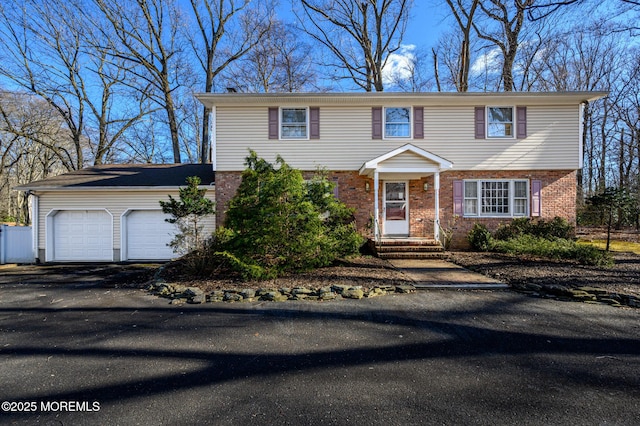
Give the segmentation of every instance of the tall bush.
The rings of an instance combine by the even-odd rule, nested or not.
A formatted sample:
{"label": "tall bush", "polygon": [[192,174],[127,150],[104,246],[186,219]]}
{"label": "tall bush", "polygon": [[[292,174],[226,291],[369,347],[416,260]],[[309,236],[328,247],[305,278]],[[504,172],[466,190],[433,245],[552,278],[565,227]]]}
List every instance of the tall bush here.
{"label": "tall bush", "polygon": [[325,173],[318,172],[310,181],[305,181],[301,171],[290,167],[279,155],[274,165],[261,158],[252,150],[246,160],[247,167],[243,173],[241,183],[236,194],[230,202],[224,226],[232,233],[226,246],[228,259],[233,259],[232,265],[250,278],[272,278],[284,272],[305,270],[331,264],[335,259],[357,252],[363,240],[356,230],[353,220],[353,212],[333,196],[334,184],[327,180]]}

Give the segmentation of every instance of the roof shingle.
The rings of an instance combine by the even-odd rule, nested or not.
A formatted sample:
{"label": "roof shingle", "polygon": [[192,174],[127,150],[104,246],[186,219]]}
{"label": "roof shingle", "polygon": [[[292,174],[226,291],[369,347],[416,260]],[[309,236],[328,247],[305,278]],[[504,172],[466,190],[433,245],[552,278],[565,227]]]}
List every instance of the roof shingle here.
{"label": "roof shingle", "polygon": [[176,187],[186,185],[186,178],[192,176],[198,176],[201,180],[201,185],[210,185],[215,182],[214,173],[211,164],[117,164],[113,165],[103,165],[90,167],[37,181],[16,187],[17,190],[61,189],[92,189],[147,187]]}

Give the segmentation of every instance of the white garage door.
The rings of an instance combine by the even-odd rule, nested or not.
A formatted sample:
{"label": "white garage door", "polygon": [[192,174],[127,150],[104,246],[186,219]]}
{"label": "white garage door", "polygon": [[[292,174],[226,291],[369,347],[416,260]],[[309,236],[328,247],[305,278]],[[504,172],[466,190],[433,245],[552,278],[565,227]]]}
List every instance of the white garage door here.
{"label": "white garage door", "polygon": [[113,261],[112,240],[112,219],[110,214],[105,211],[80,210],[76,211],[60,211],[53,217],[54,261]]}
{"label": "white garage door", "polygon": [[175,234],[175,226],[166,222],[164,218],[168,217],[160,211],[154,210],[136,210],[130,212],[126,217],[126,236],[127,252],[126,256],[128,260],[168,260],[175,256],[172,249],[167,245],[171,240]]}

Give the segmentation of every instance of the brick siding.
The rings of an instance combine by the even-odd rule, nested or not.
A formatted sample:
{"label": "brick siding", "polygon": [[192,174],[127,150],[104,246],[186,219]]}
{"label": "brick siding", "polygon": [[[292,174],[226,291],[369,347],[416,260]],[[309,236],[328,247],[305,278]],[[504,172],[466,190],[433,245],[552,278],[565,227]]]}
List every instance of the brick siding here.
{"label": "brick siding", "polygon": [[[542,218],[549,219],[558,216],[564,218],[574,226],[576,222],[576,171],[448,171],[440,174],[440,219],[441,227],[454,227],[452,247],[457,248],[469,247],[466,236],[475,223],[482,223],[492,230],[497,228],[500,224],[508,222],[509,218],[453,218],[453,181],[467,179],[529,179],[542,181]],[[357,229],[364,235],[373,236],[372,218],[374,198],[373,179],[358,175],[358,171],[337,171],[329,173],[329,179],[336,182],[338,198],[354,209]],[[418,237],[433,237],[435,210],[433,176],[409,181],[410,235]],[[216,218],[218,227],[223,224],[229,201],[235,193],[241,182],[241,172],[216,172]],[[380,181],[379,194],[380,201],[379,208],[382,213],[381,205],[383,194],[383,181]],[[369,182],[369,192],[365,189]],[[424,190],[425,182],[429,186]],[[305,176],[313,174],[309,171]]]}

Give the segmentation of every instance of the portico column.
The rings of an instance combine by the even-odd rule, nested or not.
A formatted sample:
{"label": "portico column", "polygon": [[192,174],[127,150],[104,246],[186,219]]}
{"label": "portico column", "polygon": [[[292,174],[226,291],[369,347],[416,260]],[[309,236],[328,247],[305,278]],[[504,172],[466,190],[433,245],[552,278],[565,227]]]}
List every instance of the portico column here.
{"label": "portico column", "polygon": [[379,225],[379,189],[378,191],[379,183],[379,174],[377,168],[374,171],[374,224],[373,222],[374,230],[374,238],[376,241],[380,238],[379,232],[380,234]]}
{"label": "portico column", "polygon": [[435,209],[434,232],[434,237],[436,241],[440,241],[440,228],[439,205],[439,198],[440,182],[439,171],[434,173],[434,187],[435,193],[434,197],[435,205]]}

